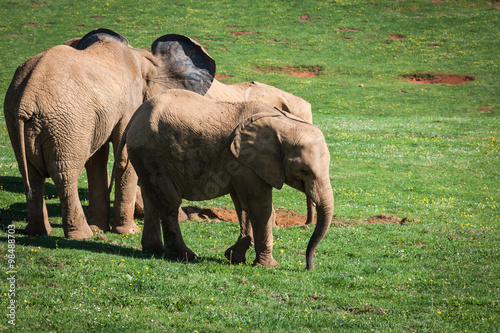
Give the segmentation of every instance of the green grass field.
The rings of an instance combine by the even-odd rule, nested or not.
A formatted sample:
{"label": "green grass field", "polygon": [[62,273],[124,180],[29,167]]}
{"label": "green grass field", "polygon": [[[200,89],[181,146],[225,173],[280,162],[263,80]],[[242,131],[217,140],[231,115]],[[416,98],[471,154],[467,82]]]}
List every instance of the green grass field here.
{"label": "green grass field", "polygon": [[[460,0],[270,1],[263,7],[251,1],[133,1],[10,0],[0,2],[0,104],[18,65],[35,54],[102,26],[126,36],[133,47],[146,48],[160,35],[177,32],[197,39],[217,62],[217,72],[227,76],[222,82],[260,81],[294,93],[312,102],[315,124],[324,132],[331,154],[330,175],[336,202],[334,224],[316,251],[314,272],[305,271],[305,250],[312,231],[297,227],[274,229],[274,256],[281,266],[267,269],[243,265],[229,265],[223,254],[239,235],[237,223],[189,220],[181,225],[186,242],[200,257],[199,261],[186,263],[172,261],[142,253],[139,235],[100,234],[85,242],[64,239],[58,196],[51,180],[47,180],[46,195],[53,235],[46,237],[30,237],[20,234],[27,222],[23,184],[2,116],[0,120],[0,256],[0,330],[25,332],[301,332],[498,332],[500,328],[500,234],[500,162],[499,158],[500,80],[498,53],[500,49],[500,2]],[[401,77],[421,73],[468,75],[475,80],[460,84],[411,84]],[[305,214],[305,196],[287,186],[274,194],[274,206]],[[317,77],[297,77],[286,74],[287,66],[317,71]],[[228,196],[196,205],[202,207],[232,207]],[[85,209],[89,203],[85,174],[80,179],[80,194]],[[381,223],[380,214],[405,219],[405,223]]]}

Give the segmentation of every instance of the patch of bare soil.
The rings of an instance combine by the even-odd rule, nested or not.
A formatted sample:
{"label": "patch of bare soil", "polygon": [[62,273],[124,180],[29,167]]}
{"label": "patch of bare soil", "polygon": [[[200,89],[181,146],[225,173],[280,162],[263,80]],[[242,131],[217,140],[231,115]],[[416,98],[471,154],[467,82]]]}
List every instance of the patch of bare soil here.
{"label": "patch of bare soil", "polygon": [[247,36],[251,34],[258,34],[257,32],[251,31],[241,30],[240,31],[241,27],[233,26],[227,26],[226,29],[231,30],[236,30],[229,33],[234,36]]}
{"label": "patch of bare soil", "polygon": [[[238,223],[238,218],[236,213],[234,210],[227,208],[220,208],[216,207],[203,209],[198,207],[190,206],[182,208],[190,220],[201,220],[217,222],[225,221]],[[349,221],[341,220],[335,220],[331,223],[336,226],[341,226],[364,223],[371,224],[398,224],[403,225],[409,222],[419,222],[419,220],[410,218],[409,217],[399,218],[393,215],[385,214],[382,213],[364,220]],[[306,220],[306,215],[291,210],[277,209],[276,212],[276,221],[278,226],[284,228],[294,226],[303,226],[307,228],[304,224]]]}
{"label": "patch of bare soil", "polygon": [[311,18],[309,14],[305,14],[300,16],[299,15],[299,20],[303,22],[309,22],[315,20]]}
{"label": "patch of bare soil", "polygon": [[402,36],[404,35],[396,34],[391,34],[393,35],[389,35],[389,38],[393,40],[402,40],[406,38],[407,37]]}
{"label": "patch of bare soil", "polygon": [[452,85],[464,83],[474,81],[475,77],[464,75],[444,74],[426,73],[419,74],[410,74],[403,77],[403,79],[410,83],[419,84],[445,84]]}
{"label": "patch of bare soil", "polygon": [[301,67],[295,66],[286,66],[282,67],[270,66],[271,67],[264,68],[258,67],[254,68],[254,71],[267,74],[272,73],[278,73],[298,77],[311,77],[318,76],[320,71],[323,68],[320,66],[308,66],[304,67],[300,66]]}
{"label": "patch of bare soil", "polygon": [[[218,208],[218,207],[202,209],[198,207],[189,206],[182,208],[188,217],[189,219],[198,220],[210,220],[216,222],[223,221],[234,222],[238,222],[236,211],[226,208]],[[289,210],[279,209],[276,212],[276,220],[279,227],[287,227],[295,225],[303,225],[306,220],[306,215]]]}

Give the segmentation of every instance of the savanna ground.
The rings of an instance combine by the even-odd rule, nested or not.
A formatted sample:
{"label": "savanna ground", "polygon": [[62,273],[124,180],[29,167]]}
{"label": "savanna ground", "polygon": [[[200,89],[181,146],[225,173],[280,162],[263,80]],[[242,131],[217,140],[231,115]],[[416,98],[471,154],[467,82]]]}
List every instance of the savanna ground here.
{"label": "savanna ground", "polygon": [[[46,198],[54,234],[47,237],[28,237],[20,233],[26,223],[24,190],[3,117],[0,121],[0,254],[2,258],[0,315],[0,330],[50,332],[120,331],[223,332],[305,332],[309,331],[376,332],[497,332],[500,328],[499,319],[499,184],[499,2],[494,0],[306,1],[269,1],[264,7],[247,1],[63,1],[35,1],[14,0],[0,2],[0,95],[4,96],[16,67],[29,57],[102,26],[124,34],[135,47],[148,48],[152,41],[165,33],[181,33],[197,39],[217,61],[219,78],[226,83],[256,80],[285,89],[312,102],[315,124],[324,132],[331,154],[330,176],[336,200],[335,216],[331,229],[316,251],[316,271],[305,272],[305,249],[313,228],[301,228],[306,198],[287,186],[273,195],[281,224],[300,224],[274,229],[274,255],[281,266],[267,269],[229,264],[222,255],[239,234],[229,197],[185,205],[199,207],[182,227],[186,242],[201,258],[185,264],[141,253],[139,235],[99,234],[84,242],[63,238],[59,202],[52,182],[47,179]],[[83,206],[88,206],[87,182],[83,174],[79,184]],[[8,248],[9,230],[16,247]]]}

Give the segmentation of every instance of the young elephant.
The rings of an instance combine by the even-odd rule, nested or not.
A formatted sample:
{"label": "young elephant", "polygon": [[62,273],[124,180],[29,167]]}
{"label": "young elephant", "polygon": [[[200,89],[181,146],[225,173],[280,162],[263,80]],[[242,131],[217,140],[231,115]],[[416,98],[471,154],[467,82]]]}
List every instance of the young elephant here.
{"label": "young elephant", "polygon": [[[329,174],[329,152],[321,131],[314,126],[294,116],[259,102],[228,103],[214,101],[187,91],[170,90],[147,101],[138,109],[127,127],[117,153],[126,145],[130,160],[139,177],[143,193],[145,217],[142,243],[143,251],[165,253],[171,258],[194,260],[197,256],[184,244],[178,221],[178,212],[182,199],[193,201],[207,200],[230,193],[241,223],[241,233],[235,244],[226,251],[225,256],[234,263],[245,262],[247,251],[254,239],[256,255],[254,264],[262,266],[277,266],[272,254],[273,243],[272,228],[272,188],[281,189],[284,183],[305,193],[317,204],[317,224],[307,248],[306,257],[306,269],[313,269],[313,254],[317,245],[327,232],[332,219],[334,203]],[[160,234],[163,228],[163,242]]]}
{"label": "young elephant", "polygon": [[[92,236],[92,230],[109,231],[109,201],[107,191],[107,160],[110,140],[116,148],[129,119],[144,100],[169,88],[188,89],[205,95],[215,75],[215,63],[199,44],[184,36],[178,35],[166,35],[159,38],[152,44],[151,52],[131,47],[123,36],[106,29],[99,29],[89,33],[80,40],[76,39],[50,49],[27,60],[16,71],[5,98],[4,111],[7,127],[26,190],[28,223],[24,232],[34,235],[51,233],[44,197],[44,178],[52,177],[61,202],[63,227],[66,238],[84,239]],[[133,213],[137,177],[131,167],[126,171],[118,169],[115,199],[113,231],[120,233],[139,232],[134,222]],[[87,170],[89,193],[88,225],[78,195],[78,179],[85,166]]]}
{"label": "young elephant", "polygon": [[[303,99],[290,93],[269,85],[257,82],[245,82],[229,85],[220,82],[214,79],[210,88],[204,96],[217,101],[234,102],[255,101],[259,101],[271,106],[277,107],[284,111],[296,116],[312,124],[312,112],[310,103]],[[314,218],[314,206],[308,196],[307,201],[307,218],[305,223],[308,224],[312,222]],[[139,189],[136,201],[136,213],[143,212],[142,201]],[[135,216],[141,218],[144,216],[139,213]]]}

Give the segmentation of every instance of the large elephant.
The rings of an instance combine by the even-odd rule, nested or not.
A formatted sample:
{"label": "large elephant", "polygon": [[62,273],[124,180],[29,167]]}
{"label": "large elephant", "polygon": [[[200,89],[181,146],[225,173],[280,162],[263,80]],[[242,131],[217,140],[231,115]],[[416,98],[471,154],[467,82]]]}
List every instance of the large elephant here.
{"label": "large elephant", "polygon": [[271,106],[277,107],[298,117],[310,123],[313,123],[311,104],[305,100],[297,96],[272,86],[254,81],[252,82],[245,82],[229,85],[220,82],[215,79],[205,96],[215,100],[232,102],[255,101],[262,102]]}
{"label": "large elephant", "polygon": [[173,258],[192,260],[197,257],[184,243],[178,223],[178,210],[183,199],[194,201],[206,200],[227,194],[231,194],[241,225],[241,232],[237,242],[226,251],[225,255],[233,263],[245,262],[247,249],[255,242],[256,258],[254,264],[262,266],[277,266],[272,254],[273,243],[272,228],[272,188],[281,189],[284,183],[305,193],[317,204],[318,222],[308,245],[306,255],[306,267],[313,270],[313,254],[317,245],[327,232],[333,215],[334,201],[329,175],[330,156],[323,134],[315,126],[299,118],[259,102],[228,103],[214,101],[188,91],[169,90],[146,101],[133,116],[118,147],[117,154],[126,146],[130,160],[139,177],[143,194],[145,215],[142,245],[144,251],[164,253]]}
{"label": "large elephant", "polygon": [[[83,239],[92,236],[92,230],[109,231],[109,209],[107,169],[109,142],[116,148],[130,118],[143,101],[160,92],[173,88],[188,89],[203,95],[209,88],[215,74],[215,63],[199,44],[184,36],[178,35],[166,35],[159,38],[152,44],[151,52],[131,47],[123,36],[106,29],[98,29],[84,36],[73,48],[75,41],[68,41],[68,45],[59,45],[33,57],[25,62],[17,69],[6,95],[4,109],[7,127],[26,190],[28,222],[25,232],[29,234],[51,234],[51,229],[44,200],[44,179],[49,176],[53,180],[61,202],[63,227],[66,238]],[[132,169],[117,168],[113,232],[127,233],[139,231],[133,220],[134,199],[137,177]],[[89,194],[88,225],[78,195],[78,179],[84,167],[87,169]]]}
{"label": "large elephant", "polygon": [[[252,82],[245,82],[229,85],[220,82],[215,79],[205,96],[215,100],[232,102],[255,101],[259,101],[271,106],[277,107],[284,111],[292,114],[310,123],[313,123],[311,104],[305,100],[297,96],[272,86],[254,81]],[[307,215],[306,224],[312,223],[314,216],[314,205],[309,197],[307,197]]]}

